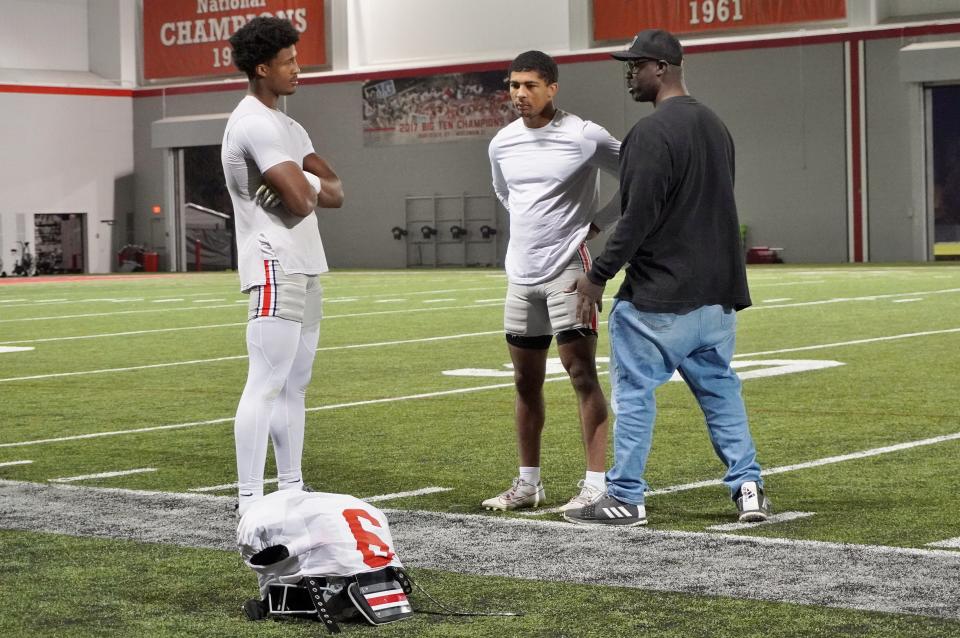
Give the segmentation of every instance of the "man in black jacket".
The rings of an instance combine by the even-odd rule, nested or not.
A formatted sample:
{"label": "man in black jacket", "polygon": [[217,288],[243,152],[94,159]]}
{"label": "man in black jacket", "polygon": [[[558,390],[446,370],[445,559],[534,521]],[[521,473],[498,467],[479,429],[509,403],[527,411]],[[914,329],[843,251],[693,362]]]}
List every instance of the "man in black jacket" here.
{"label": "man in black jacket", "polygon": [[737,376],[730,364],[735,349],[736,313],[750,304],[734,194],[734,142],[718,116],[687,93],[683,78],[681,44],[670,32],[649,29],[638,34],[628,50],[612,56],[627,63],[627,89],[636,102],[654,102],[655,113],[637,122],[622,142],[620,169],[622,218],[589,272],[577,279],[579,320],[589,321],[607,283],[626,264],[626,278],[615,298],[609,321],[614,412],[616,416],[614,466],[607,474],[607,495],[597,502],[564,515],[569,521],[586,524],[639,525],[646,524],[644,471],[651,444],[656,407],[654,391],[678,369],[703,410],[714,449],[728,469],[724,479],[738,508],[740,522],[766,521],[770,513]]}

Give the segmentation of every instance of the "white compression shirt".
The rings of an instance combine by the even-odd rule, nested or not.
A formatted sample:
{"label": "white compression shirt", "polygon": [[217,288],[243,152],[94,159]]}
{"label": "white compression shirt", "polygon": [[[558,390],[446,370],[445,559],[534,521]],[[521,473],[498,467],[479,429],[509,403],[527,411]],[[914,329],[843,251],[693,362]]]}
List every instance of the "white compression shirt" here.
{"label": "white compression shirt", "polygon": [[619,206],[608,206],[598,216],[598,168],[618,176],[620,142],[600,126],[558,109],[553,120],[542,128],[528,128],[520,117],[499,131],[488,146],[495,193],[510,215],[510,235],[504,267],[509,281],[517,284],[532,285],[553,279],[562,272],[588,234],[591,222],[604,229],[619,218]]}
{"label": "white compression shirt", "polygon": [[[326,272],[328,268],[319,232],[316,214],[301,218],[286,211],[282,204],[268,209],[259,206],[254,199],[257,190],[263,182],[262,176],[269,168],[286,161],[292,161],[302,167],[304,157],[315,151],[310,139],[301,125],[280,111],[268,107],[255,97],[246,95],[230,116],[224,134],[221,152],[221,160],[234,211],[241,291],[265,283],[263,259],[277,259],[285,273],[314,275]],[[319,191],[320,179],[305,171],[306,178]]]}

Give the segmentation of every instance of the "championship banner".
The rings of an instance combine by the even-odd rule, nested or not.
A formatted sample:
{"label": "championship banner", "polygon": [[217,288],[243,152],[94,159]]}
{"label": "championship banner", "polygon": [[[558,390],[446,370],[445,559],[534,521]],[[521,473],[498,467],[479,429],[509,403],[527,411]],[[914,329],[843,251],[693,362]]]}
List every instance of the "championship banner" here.
{"label": "championship banner", "polygon": [[362,89],[364,146],[381,146],[420,143],[451,142],[472,139],[492,138],[498,130],[518,117],[512,105],[503,70],[372,81],[365,82]]}
{"label": "championship banner", "polygon": [[229,38],[248,21],[259,16],[270,16],[288,19],[301,34],[301,40],[296,44],[298,64],[303,68],[326,65],[326,50],[324,16],[324,0],[143,0],[144,78],[148,80],[232,74],[239,72],[233,64]]}
{"label": "championship banner", "polygon": [[814,22],[844,20],[846,16],[846,0],[711,0],[593,0],[594,41],[629,40],[639,31],[650,28],[662,29],[678,34]]}

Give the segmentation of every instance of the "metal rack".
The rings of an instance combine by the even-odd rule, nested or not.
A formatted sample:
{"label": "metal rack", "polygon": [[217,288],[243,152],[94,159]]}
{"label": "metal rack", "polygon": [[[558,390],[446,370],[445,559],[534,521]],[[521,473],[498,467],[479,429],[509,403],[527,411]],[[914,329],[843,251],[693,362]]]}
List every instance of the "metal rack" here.
{"label": "metal rack", "polygon": [[405,197],[405,233],[402,237],[407,245],[407,266],[428,266],[435,267],[458,266],[495,266],[499,264],[497,237],[497,201],[492,195],[474,195],[463,193],[455,195],[438,194]]}

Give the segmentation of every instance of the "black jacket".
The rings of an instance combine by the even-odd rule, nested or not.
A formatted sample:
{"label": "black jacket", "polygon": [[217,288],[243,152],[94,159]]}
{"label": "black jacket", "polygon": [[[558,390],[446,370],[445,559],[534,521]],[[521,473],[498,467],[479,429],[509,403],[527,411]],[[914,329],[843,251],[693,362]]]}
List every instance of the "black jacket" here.
{"label": "black jacket", "polygon": [[615,297],[632,302],[638,309],[653,312],[685,313],[702,306],[718,304],[738,310],[751,306],[734,195],[735,162],[733,140],[724,124],[715,113],[690,96],[678,96],[660,103],[653,114],[638,121],[623,140],[620,159],[621,218],[602,252],[596,259],[587,277],[596,284],[603,284],[627,264],[626,279]]}

